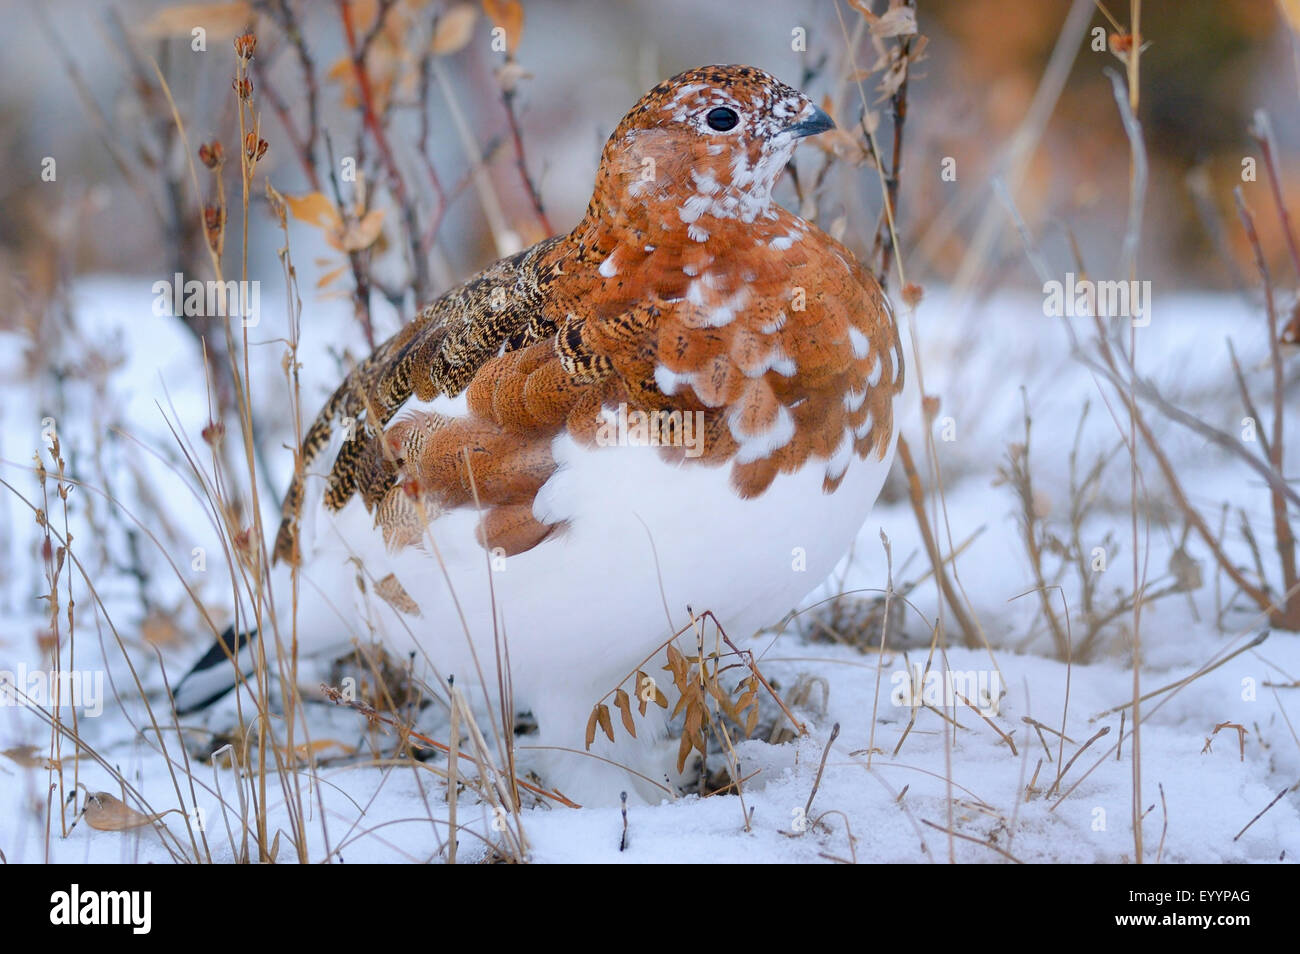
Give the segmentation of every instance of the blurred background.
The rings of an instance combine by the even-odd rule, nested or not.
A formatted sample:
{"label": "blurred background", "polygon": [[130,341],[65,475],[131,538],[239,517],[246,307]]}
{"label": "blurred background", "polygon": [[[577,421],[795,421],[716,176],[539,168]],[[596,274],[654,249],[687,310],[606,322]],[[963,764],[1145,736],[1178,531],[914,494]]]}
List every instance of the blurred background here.
{"label": "blurred background", "polygon": [[[305,132],[309,114],[303,65],[284,30],[289,10],[309,52],[321,126],[338,156],[355,154],[359,124],[339,8],[334,2],[164,4],[147,0],[20,2],[0,3],[6,25],[0,47],[7,81],[0,91],[0,141],[7,173],[0,187],[0,268],[40,287],[55,266],[83,273],[170,273],[189,252],[175,247],[188,230],[168,229],[166,187],[189,188],[151,62],[166,75],[195,145],[214,137],[233,142],[232,37],[251,23],[259,34],[255,95],[269,149],[260,171],[284,194],[313,191],[282,126],[286,114]],[[1111,52],[1094,50],[1094,30],[1117,31],[1096,5],[1069,24],[1069,0],[921,0],[918,17],[927,45],[911,72],[899,214],[905,257],[917,281],[951,280],[961,271],[980,220],[993,200],[988,178],[1001,171],[1038,94],[1046,97],[1045,125],[1011,184],[1022,213],[1050,250],[1064,248],[1066,228],[1078,238],[1085,259],[1106,259],[1128,198],[1128,152],[1104,67],[1123,68]],[[860,17],[852,5],[824,0],[753,0],[743,5],[675,0],[623,2],[525,0],[521,33],[510,41],[515,110],[529,169],[553,229],[567,228],[582,214],[602,140],[642,91],[681,69],[710,62],[751,62],[834,102],[841,125],[863,111],[857,89],[845,89],[847,39]],[[1206,218],[1231,214],[1230,190],[1252,150],[1246,127],[1255,108],[1269,109],[1283,150],[1297,145],[1296,52],[1280,6],[1270,0],[1155,0],[1143,6],[1142,119],[1152,166],[1147,213],[1160,235],[1143,250],[1151,279],[1214,289],[1232,287],[1247,253],[1234,228],[1222,237],[1238,257],[1226,262]],[[468,122],[511,228],[526,244],[543,236],[520,178],[498,74],[507,56],[491,47],[491,21],[477,4],[403,0],[386,14],[390,31],[374,39],[367,62],[393,100],[396,160],[413,178],[410,200],[430,211],[435,202],[410,145],[422,120],[428,123],[430,157],[450,195],[436,245],[435,288],[476,269],[499,251],[474,191],[462,183],[473,162],[455,129],[454,109]],[[848,244],[868,245],[880,207],[874,170],[858,167],[856,189],[823,189],[822,220],[847,216]],[[979,282],[1032,284],[1033,274],[1002,218]],[[453,10],[466,32],[444,37],[435,78],[421,79],[421,54]],[[254,271],[273,265],[270,216],[253,217]],[[1068,55],[1062,87],[1042,89],[1044,73],[1059,41]],[[890,127],[877,72],[862,80],[870,108]],[[353,3],[358,31],[373,29],[378,3]],[[863,40],[854,55],[859,70],[873,67],[878,51]],[[57,159],[58,185],[41,181],[43,158]],[[1272,222],[1260,222],[1271,254],[1281,252]],[[955,182],[939,177],[944,157],[956,159]],[[237,163],[225,166],[228,191],[238,187]],[[206,50],[192,50],[195,27],[206,30]],[[278,97],[283,114],[263,95],[262,82]],[[1125,21],[1127,4],[1113,4],[1112,14]],[[361,165],[379,168],[372,146]]]}

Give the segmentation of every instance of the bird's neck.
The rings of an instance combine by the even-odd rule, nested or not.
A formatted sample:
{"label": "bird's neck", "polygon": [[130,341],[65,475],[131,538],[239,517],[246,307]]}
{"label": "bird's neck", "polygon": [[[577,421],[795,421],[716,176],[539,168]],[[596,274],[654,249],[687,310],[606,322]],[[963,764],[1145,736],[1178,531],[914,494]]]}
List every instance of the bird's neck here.
{"label": "bird's neck", "polygon": [[749,240],[794,216],[772,201],[770,188],[741,190],[731,186],[720,186],[706,179],[700,188],[689,192],[680,189],[662,190],[649,194],[594,194],[582,219],[571,234],[571,239],[604,259],[620,248],[647,252],[660,247],[703,245],[723,253],[732,242]]}

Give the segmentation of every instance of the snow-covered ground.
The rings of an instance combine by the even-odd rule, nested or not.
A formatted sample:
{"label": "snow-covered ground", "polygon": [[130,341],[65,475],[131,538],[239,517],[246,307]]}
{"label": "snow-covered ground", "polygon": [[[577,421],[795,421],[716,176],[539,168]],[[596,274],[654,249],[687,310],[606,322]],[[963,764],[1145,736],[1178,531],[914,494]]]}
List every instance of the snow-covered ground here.
{"label": "snow-covered ground", "polygon": [[[1092,402],[1079,452],[1088,463],[1121,437],[1093,377],[1070,359],[1061,327],[1043,316],[1039,296],[1004,294],[973,314],[932,293],[916,314],[928,390],[942,399],[934,434],[945,479],[948,532],[958,544],[979,531],[957,561],[957,577],[991,648],[966,650],[947,615],[947,651],[934,664],[1006,692],[987,719],[964,704],[941,712],[899,704],[904,672],[926,660],[937,603],[932,579],[909,592],[914,608],[894,617],[886,654],[808,638],[810,616],[752,642],[763,674],[787,692],[812,678],[814,688],[797,711],[809,735],[777,746],[763,740],[779,717],[765,700],[759,737],[738,745],[744,796],[686,797],[629,807],[626,851],[619,808],[528,807],[520,814],[532,861],[792,861],[1132,861],[1133,738],[1117,749],[1123,705],[1133,697],[1129,613],[1109,625],[1091,662],[1069,666],[1055,657],[1018,527],[1016,498],[994,479],[1010,444],[1023,441],[1022,390],[1034,420],[1030,456],[1040,516],[1059,522],[1069,506],[1069,456],[1084,401]],[[235,772],[187,760],[173,737],[161,755],[125,657],[160,711],[161,659],[173,681],[203,648],[184,581],[220,616],[230,599],[213,520],[194,491],[167,417],[200,449],[207,406],[193,339],[172,319],[152,316],[150,280],[89,280],[76,289],[77,333],[51,331],[38,343],[0,332],[0,476],[14,488],[0,495],[0,670],[48,670],[39,639],[47,625],[40,528],[19,494],[48,509],[61,533],[64,513],[51,481],[45,505],[30,466],[53,425],[73,476],[87,481],[69,497],[72,550],[96,588],[73,575],[77,671],[105,672],[101,715],[79,719],[82,736],[104,761],[83,757],[75,772],[87,790],[123,794],[111,768],[138,790],[151,813],[197,803],[207,816],[207,850],[215,861],[230,860],[242,844]],[[1300,858],[1300,797],[1293,790],[1251,821],[1300,775],[1300,663],[1300,636],[1279,632],[1197,679],[1143,702],[1140,746],[1146,861],[1269,861]],[[328,759],[315,785],[303,778],[307,857],[365,861],[430,860],[445,855],[447,806],[441,782],[416,765]],[[40,760],[51,753],[48,723],[28,707],[0,706],[0,850],[8,861],[166,861],[192,845],[179,813],[162,816],[175,837],[168,846],[151,825],[118,832],[81,824],[62,837],[57,802],[73,788],[72,745],[63,742],[63,788]],[[1224,337],[1231,334],[1259,399],[1265,385],[1263,320],[1238,300],[1210,297],[1156,298],[1152,322],[1138,337],[1143,372],[1218,427],[1237,434],[1244,413],[1232,388]],[[1200,564],[1202,586],[1155,600],[1142,611],[1142,692],[1176,683],[1246,645],[1262,631],[1261,620],[1240,600],[1215,621],[1232,591],[1195,538],[1185,548]],[[1268,499],[1259,482],[1202,440],[1162,427],[1190,494],[1217,529],[1221,505],[1231,504],[1225,544],[1242,564],[1251,561],[1236,510],[1244,511],[1267,562],[1272,544]],[[880,530],[891,540],[896,583],[915,581],[928,569],[912,512],[896,483],[863,529],[853,556],[809,602],[843,591],[883,588],[886,577]],[[288,403],[281,370],[283,311],[263,289],[263,325],[251,330],[253,381],[270,477],[281,485],[290,468]],[[1122,450],[1108,468],[1081,537],[1111,546],[1099,591],[1105,601],[1132,586],[1127,461]],[[308,302],[303,326],[304,404],[310,414],[327,392],[339,349],[358,340],[344,305]],[[367,731],[354,711],[309,705],[313,739],[355,747]],[[1154,590],[1164,585],[1183,526],[1152,522],[1143,558]],[[491,810],[462,793],[457,820],[484,838],[460,837],[460,860],[474,860],[497,835]],[[291,828],[280,779],[267,780],[272,827]],[[1167,502],[1153,465],[1144,472],[1155,510]],[[228,730],[231,709],[218,709],[196,723]],[[1077,577],[1067,574],[1062,595],[1078,608]],[[919,458],[924,447],[914,415],[906,432]],[[156,650],[141,637],[148,598]],[[65,633],[69,567],[61,578]],[[31,368],[53,365],[64,373],[32,375]],[[206,570],[195,569],[195,548],[206,553]],[[1288,473],[1300,464],[1292,437]]]}

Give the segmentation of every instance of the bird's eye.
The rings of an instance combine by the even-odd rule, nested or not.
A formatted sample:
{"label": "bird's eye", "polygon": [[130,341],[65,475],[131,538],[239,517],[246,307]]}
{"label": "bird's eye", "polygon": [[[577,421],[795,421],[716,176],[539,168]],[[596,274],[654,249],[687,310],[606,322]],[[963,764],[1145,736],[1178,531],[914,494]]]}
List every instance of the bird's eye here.
{"label": "bird's eye", "polygon": [[711,129],[722,132],[729,131],[739,123],[739,117],[735,111],[726,107],[718,107],[709,111],[706,117],[706,122]]}

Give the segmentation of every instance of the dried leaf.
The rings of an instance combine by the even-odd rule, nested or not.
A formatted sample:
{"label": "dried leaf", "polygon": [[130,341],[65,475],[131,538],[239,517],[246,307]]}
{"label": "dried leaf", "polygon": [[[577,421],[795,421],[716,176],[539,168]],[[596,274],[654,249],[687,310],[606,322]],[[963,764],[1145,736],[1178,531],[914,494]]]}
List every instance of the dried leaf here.
{"label": "dried leaf", "polygon": [[362,217],[360,221],[348,227],[344,232],[341,243],[343,249],[350,252],[363,250],[374,244],[381,234],[384,214],[384,209],[373,209]]}
{"label": "dried leaf", "polygon": [[710,694],[724,707],[730,704],[730,699],[724,687],[715,679],[711,679],[705,684]]}
{"label": "dried leaf", "polygon": [[[644,690],[648,686],[646,681],[651,678],[639,669],[636,674],[636,689],[638,700],[639,715],[645,716],[648,704]],[[653,680],[651,680],[650,685],[654,685]]]}
{"label": "dried leaf", "polygon": [[274,187],[268,178],[264,184],[266,196],[270,207],[277,220],[280,227],[284,229],[286,213],[284,198]]}
{"label": "dried leaf", "polygon": [[331,739],[318,739],[308,743],[303,743],[296,746],[294,751],[296,756],[299,760],[306,761],[312,755],[317,755],[331,748],[337,748],[347,755],[355,752],[354,748],[340,741]]}
{"label": "dried leaf", "polygon": [[346,271],[348,266],[344,265],[333,269],[323,275],[316,281],[316,289],[322,289],[336,280]]}
{"label": "dried leaf", "polygon": [[593,742],[595,737],[598,719],[598,708],[593,708],[586,728],[585,743],[585,747],[589,750]]}
{"label": "dried leaf", "polygon": [[82,817],[91,828],[101,831],[122,831],[137,828],[151,823],[161,818],[161,814],[147,815],[132,808],[111,793],[97,792],[87,796],[86,802]]}
{"label": "dried leaf", "polygon": [[328,198],[318,191],[302,196],[283,195],[284,200],[294,218],[305,223],[330,232],[341,231],[342,223],[339,213]]}
{"label": "dried leaf", "polygon": [[675,718],[690,704],[695,692],[698,688],[695,684],[691,684],[680,691],[678,700],[671,714],[670,718]]}
{"label": "dried leaf", "polygon": [[694,735],[698,733],[703,723],[704,709],[701,704],[696,704],[687,706],[685,722],[683,732],[687,735]]}
{"label": "dried leaf", "polygon": [[878,16],[864,10],[863,14],[868,20],[871,33],[878,37],[887,37],[913,35],[917,33],[917,26],[915,16],[915,10],[911,7],[900,5],[889,9],[885,14]]}
{"label": "dried leaf", "polygon": [[353,22],[358,30],[367,31],[373,27],[379,8],[379,0],[349,0]]}
{"label": "dried leaf", "polygon": [[689,681],[688,676],[688,669],[689,665],[686,659],[671,643],[667,648],[668,664],[662,668],[671,672],[674,684],[680,692],[685,692]]}
{"label": "dried leaf", "polygon": [[142,638],[152,646],[163,647],[177,644],[180,640],[182,633],[173,616],[163,610],[155,608],[149,612],[139,626],[139,631]]}
{"label": "dried leaf", "polygon": [[687,757],[688,757],[692,747],[691,737],[687,734],[683,733],[680,740],[677,763],[677,770],[680,774],[684,769]]}
{"label": "dried leaf", "polygon": [[524,10],[520,0],[482,0],[484,12],[497,26],[504,29],[508,56],[513,57],[522,36]]}
{"label": "dried leaf", "polygon": [[218,38],[232,37],[243,32],[254,16],[251,3],[246,0],[236,0],[229,2],[194,3],[168,7],[159,10],[140,28],[145,35],[155,37],[190,36],[195,27],[206,30],[208,42]]}
{"label": "dried leaf", "polygon": [[344,82],[355,77],[352,61],[348,56],[342,56],[334,61],[325,74],[328,81],[337,82]]}
{"label": "dried leaf", "polygon": [[747,738],[753,734],[757,725],[759,714],[758,708],[754,707],[750,712],[745,722],[745,729]]}
{"label": "dried leaf", "polygon": [[0,754],[9,758],[23,768],[60,769],[60,763],[56,760],[52,760],[41,753],[37,746],[32,745],[14,747],[4,750],[0,750]]}
{"label": "dried leaf", "polygon": [[630,699],[628,693],[620,688],[615,695],[615,705],[621,711],[623,724],[627,731],[635,738],[636,736],[636,730],[630,707]]}
{"label": "dried leaf", "polygon": [[432,52],[436,55],[448,55],[463,49],[470,41],[477,18],[477,10],[471,3],[460,3],[450,9],[438,19],[431,47]]}
{"label": "dried leaf", "polygon": [[608,706],[602,704],[597,707],[596,713],[598,721],[601,728],[612,743],[615,739],[612,728],[612,724]]}
{"label": "dried leaf", "polygon": [[1184,547],[1180,546],[1170,556],[1168,566],[1170,574],[1174,577],[1176,586],[1183,592],[1190,592],[1200,589],[1203,584],[1203,580],[1200,562],[1191,556]]}

